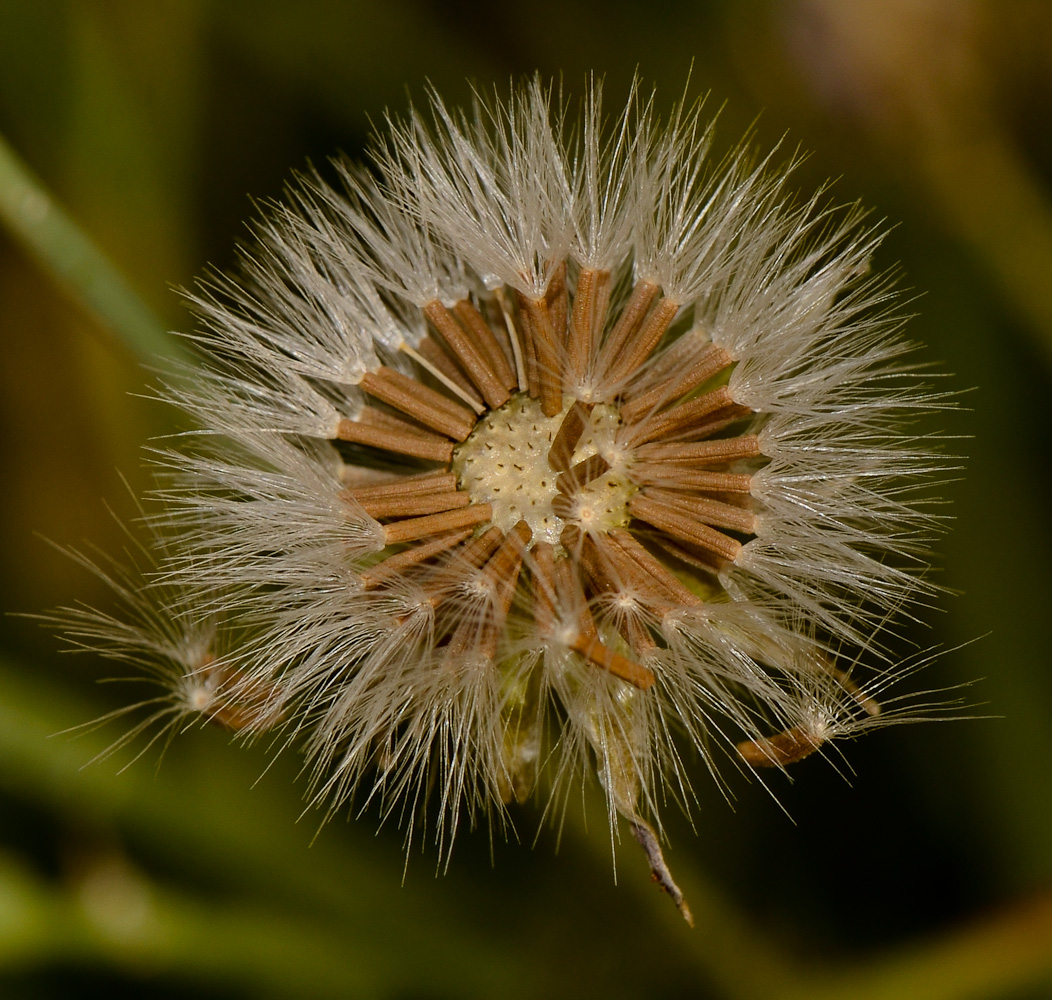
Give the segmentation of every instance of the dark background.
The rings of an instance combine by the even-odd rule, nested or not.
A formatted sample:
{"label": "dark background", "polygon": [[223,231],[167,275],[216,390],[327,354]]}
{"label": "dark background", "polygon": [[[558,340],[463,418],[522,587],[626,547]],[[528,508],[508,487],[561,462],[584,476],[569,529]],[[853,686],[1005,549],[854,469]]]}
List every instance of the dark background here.
{"label": "dark background", "polygon": [[[531,806],[517,814],[518,842],[469,832],[437,879],[434,851],[414,852],[405,868],[400,833],[370,816],[317,831],[317,816],[303,816],[295,756],[287,753],[263,776],[266,747],[239,748],[218,732],[194,730],[122,771],[132,750],[81,768],[121,730],[51,736],[121,704],[128,693],[98,686],[103,664],[58,654],[56,638],[21,617],[0,618],[0,995],[7,997],[621,997],[1047,997],[1052,995],[1052,677],[1048,656],[1052,574],[1048,509],[1052,340],[1052,5],[1038,0],[829,0],[490,4],[316,0],[0,0],[0,130],[170,329],[189,324],[173,286],[188,286],[207,264],[228,265],[254,200],[278,196],[292,169],[360,148],[387,108],[399,113],[432,82],[450,103],[537,69],[579,94],[589,70],[605,76],[613,107],[637,70],[666,111],[682,93],[709,93],[725,149],[753,123],[763,148],[782,138],[814,152],[798,173],[805,190],[833,178],[840,199],[861,199],[894,227],[876,263],[902,269],[921,353],[961,393],[962,410],[931,426],[960,437],[961,477],[940,488],[953,522],[936,555],[938,580],[951,590],[903,642],[947,649],[914,683],[931,688],[974,682],[961,696],[987,719],[890,729],[843,748],[847,759],[810,759],[764,787],[732,777],[729,805],[700,773],[693,824],[669,811],[669,859],[699,917],[692,933],[653,887],[632,844],[618,846],[615,886],[605,818],[594,788],[587,793],[588,829],[573,808],[560,834]],[[142,394],[150,378],[137,359],[9,237],[0,232],[0,610],[32,613],[79,600],[105,602],[94,581],[43,540],[120,551],[123,541],[104,504],[127,517],[135,512],[121,477],[138,493],[149,487],[140,450],[172,417]]]}

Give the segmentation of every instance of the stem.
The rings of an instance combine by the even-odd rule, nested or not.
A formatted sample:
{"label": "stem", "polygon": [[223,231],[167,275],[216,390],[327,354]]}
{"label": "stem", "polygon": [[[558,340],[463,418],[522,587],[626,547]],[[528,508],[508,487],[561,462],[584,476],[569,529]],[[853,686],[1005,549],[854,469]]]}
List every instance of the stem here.
{"label": "stem", "polygon": [[[85,718],[86,707],[28,667],[0,658],[0,789],[52,806],[88,826],[117,823],[123,838],[182,859],[207,884],[241,886],[251,902],[218,906],[209,893],[203,902],[157,890],[157,914],[162,924],[145,953],[176,974],[186,952],[198,954],[192,975],[229,973],[241,982],[258,987],[272,973],[280,996],[374,996],[381,981],[400,995],[440,994],[453,997],[531,996],[530,955],[519,952],[511,935],[477,917],[487,911],[487,898],[466,892],[453,901],[440,883],[428,881],[410,893],[397,889],[404,858],[395,846],[392,854],[369,836],[321,836],[310,846],[311,831],[293,824],[295,800],[283,792],[293,775],[278,765],[281,777],[251,785],[259,778],[260,757],[233,747],[216,767],[222,746],[202,736],[199,755],[189,746],[168,752],[159,780],[144,761],[120,773],[105,765],[83,766],[107,741],[101,732],[54,736]],[[118,944],[85,934],[70,904],[37,891],[20,879],[19,920],[9,919],[5,858],[0,857],[0,973],[21,954],[45,965],[54,956],[88,957],[110,963],[134,961],[134,947],[118,956]],[[321,978],[331,982],[324,990],[308,981],[302,990],[281,989],[298,974],[302,944],[308,957],[323,952]],[[336,979],[338,964],[347,963],[346,976]]]}
{"label": "stem", "polygon": [[[85,820],[114,819],[130,842],[142,840],[189,860],[202,879],[245,885],[254,900],[249,906],[197,899],[154,882],[126,865],[115,866],[148,903],[146,925],[131,930],[102,926],[83,895],[93,869],[68,894],[30,876],[9,856],[0,855],[0,974],[64,960],[96,962],[133,973],[142,968],[166,969],[192,980],[223,979],[250,987],[257,995],[376,996],[378,986],[409,994],[432,992],[464,997],[537,996],[545,974],[515,935],[522,932],[511,919],[506,936],[473,920],[493,907],[485,892],[451,901],[446,886],[393,890],[402,859],[390,859],[369,837],[322,837],[307,851],[307,835],[290,823],[290,798],[273,790],[291,778],[285,767],[249,792],[259,758],[240,749],[215,766],[216,744],[170,752],[159,780],[143,762],[120,775],[103,765],[80,769],[106,743],[96,732],[75,739],[48,737],[91,713],[37,672],[0,660],[0,787]],[[726,1000],[993,1000],[1052,980],[1052,892],[932,938],[838,967],[799,962],[710,883],[688,852],[671,852],[667,859],[694,913],[695,930],[688,929],[670,903],[645,876],[646,862],[627,848],[621,858],[623,885],[666,941],[663,963],[688,969]],[[568,810],[567,829],[591,846],[577,809]]]}
{"label": "stem", "polygon": [[1029,987],[1052,983],[1052,891],[921,942],[913,943],[853,965],[835,974],[818,972],[803,986],[776,995],[777,1000],[886,1000],[982,1000],[1013,996]]}
{"label": "stem", "polygon": [[[332,998],[374,995],[391,984],[388,966],[400,968],[394,952],[397,943],[363,927],[350,936],[329,923],[265,906],[195,899],[149,880],[125,863],[108,857],[92,859],[67,888],[53,886],[8,858],[0,858],[0,878],[5,888],[4,912],[0,927],[0,974],[71,963],[117,968],[136,979],[154,976],[160,969],[183,980],[211,986],[219,982],[251,990],[254,996],[304,996]],[[427,977],[412,974],[403,981],[404,989],[426,989]]]}
{"label": "stem", "polygon": [[166,332],[161,322],[131,287],[117,268],[59,206],[43,184],[17,155],[4,138],[0,135],[0,220],[23,247],[61,284],[68,290],[128,348],[146,361],[153,363],[159,358],[184,359],[188,356],[177,340]]}

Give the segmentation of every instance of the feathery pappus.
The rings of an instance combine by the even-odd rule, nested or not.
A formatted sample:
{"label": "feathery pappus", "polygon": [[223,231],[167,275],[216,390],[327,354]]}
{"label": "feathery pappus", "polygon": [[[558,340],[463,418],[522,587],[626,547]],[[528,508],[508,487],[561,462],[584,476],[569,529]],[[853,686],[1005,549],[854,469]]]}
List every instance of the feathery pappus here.
{"label": "feathery pappus", "polygon": [[717,159],[702,104],[680,103],[664,121],[638,86],[612,116],[592,82],[575,117],[568,104],[537,78],[459,113],[432,94],[427,109],[388,120],[366,166],[341,161],[336,185],[307,174],[258,220],[236,276],[211,275],[193,294],[202,366],[165,389],[200,427],[158,458],[162,478],[144,586],[107,573],[125,606],[124,618],[83,608],[60,615],[73,641],[143,666],[164,688],[150,724],[209,718],[247,736],[276,731],[306,748],[312,776],[309,798],[325,810],[372,803],[412,827],[432,803],[442,852],[462,821],[501,820],[539,788],[559,804],[571,784],[595,773],[605,793],[612,831],[623,816],[661,884],[690,916],[661,854],[659,808],[669,799],[690,806],[689,758],[700,757],[716,777],[723,758],[745,768],[788,765],[837,739],[919,715],[906,700],[884,711],[877,696],[904,671],[882,658],[881,634],[903,607],[935,590],[924,578],[925,550],[937,522],[919,500],[945,462],[912,427],[917,415],[947,404],[912,368],[891,280],[869,270],[880,236],[857,206],[831,206],[826,191],[803,199],[788,188],[794,166],[743,146]]}

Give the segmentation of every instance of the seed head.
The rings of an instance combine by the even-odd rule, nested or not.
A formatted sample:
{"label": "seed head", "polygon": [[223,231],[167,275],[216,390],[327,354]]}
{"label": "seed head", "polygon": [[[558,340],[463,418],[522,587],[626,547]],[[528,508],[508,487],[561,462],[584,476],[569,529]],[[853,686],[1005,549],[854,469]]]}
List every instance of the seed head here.
{"label": "seed head", "polygon": [[[846,736],[911,716],[908,707],[883,714],[875,695],[897,676],[882,656],[881,632],[905,604],[933,591],[922,577],[924,544],[935,522],[912,498],[941,464],[908,421],[943,402],[911,372],[888,278],[870,275],[870,257],[881,238],[859,208],[791,194],[791,169],[742,146],[717,162],[701,105],[680,105],[665,124],[636,87],[622,110],[608,119],[598,83],[588,87],[579,123],[538,79],[461,113],[431,94],[428,110],[389,120],[367,167],[338,163],[339,186],[306,175],[259,221],[237,277],[210,276],[193,295],[204,365],[166,390],[204,429],[187,447],[165,454],[159,585],[131,594],[134,622],[81,612],[79,635],[115,657],[129,644],[182,665],[154,675],[175,690],[196,677],[200,698],[179,699],[179,717],[195,709],[250,736],[277,727],[307,747],[311,800],[332,813],[356,795],[413,826],[430,796],[437,800],[437,841],[446,852],[461,821],[502,820],[539,785],[558,802],[572,782],[594,772],[606,794],[612,831],[621,815],[646,852],[656,877],[689,915],[662,857],[654,827],[663,801],[692,799],[685,761],[693,751],[717,774],[721,745],[738,767],[784,766]],[[188,663],[172,651],[189,634],[209,637]]]}

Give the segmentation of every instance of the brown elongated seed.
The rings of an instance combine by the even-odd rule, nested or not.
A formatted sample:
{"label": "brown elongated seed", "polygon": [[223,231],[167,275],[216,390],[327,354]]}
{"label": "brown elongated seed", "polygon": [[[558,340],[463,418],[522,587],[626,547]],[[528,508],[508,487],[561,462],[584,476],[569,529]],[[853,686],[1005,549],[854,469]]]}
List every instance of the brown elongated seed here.
{"label": "brown elongated seed", "polygon": [[711,338],[704,327],[695,325],[662,349],[649,363],[645,372],[625,390],[625,399],[631,399],[657,382],[674,377],[690,369],[701,351],[711,344]]}
{"label": "brown elongated seed", "polygon": [[650,589],[656,588],[676,604],[692,606],[702,603],[700,598],[688,588],[666,567],[641,544],[634,537],[628,530],[618,528],[609,534],[609,542],[624,554],[623,565],[632,567],[646,574],[650,581]]}
{"label": "brown elongated seed", "polygon": [[589,605],[588,597],[584,588],[584,582],[578,571],[577,565],[568,558],[561,558],[556,561],[554,568],[556,594],[559,598],[561,607],[572,611],[575,619],[575,635],[591,640],[599,640],[597,629]]}
{"label": "brown elongated seed", "polygon": [[476,306],[490,330],[513,374],[515,388],[519,389],[516,366],[514,360],[513,338],[509,329],[506,317],[495,295],[495,302],[482,303]]}
{"label": "brown elongated seed", "polygon": [[214,684],[218,691],[215,699],[201,711],[209,720],[233,732],[243,732],[250,729],[260,733],[271,728],[285,717],[281,708],[268,707],[276,693],[274,688],[260,681],[247,678],[241,671],[217,661],[213,652],[209,649],[199,659],[195,674]]}
{"label": "brown elongated seed", "polygon": [[577,633],[569,647],[590,662],[643,690],[648,689],[655,681],[655,676],[650,670],[612,650],[600,640],[581,581],[570,559],[564,558],[555,562],[554,571],[556,589],[564,606],[577,608]]}
{"label": "brown elongated seed", "polygon": [[470,496],[467,492],[447,491],[397,497],[377,498],[360,501],[361,505],[369,515],[376,519],[392,517],[410,517],[441,512],[468,506],[470,502]]}
{"label": "brown elongated seed", "polygon": [[457,381],[448,376],[445,372],[417,350],[404,342],[397,349],[413,360],[416,364],[447,389],[457,398],[466,403],[477,415],[481,415],[486,408],[474,391],[466,389]]}
{"label": "brown elongated seed", "polygon": [[746,494],[750,493],[752,476],[748,474],[692,470],[669,463],[634,463],[630,469],[631,478],[638,484],[644,486],[657,486],[673,489],[718,493]]}
{"label": "brown elongated seed", "polygon": [[445,342],[492,410],[498,408],[510,399],[510,394],[500,382],[485,356],[468,335],[451,311],[438,300],[433,300],[424,306],[422,311],[442,336]]}
{"label": "brown elongated seed", "polygon": [[260,717],[260,710],[251,706],[241,705],[232,702],[207,710],[207,714],[210,721],[233,733],[243,733],[250,729],[256,732],[262,732],[270,728],[284,717],[279,714],[273,721]]}
{"label": "brown elongated seed", "polygon": [[495,655],[504,624],[513,599],[527,544],[533,535],[526,522],[520,520],[505,537],[497,550],[481,569],[494,586],[494,598],[481,623],[468,616],[464,617],[454,632],[447,647],[447,656],[459,656],[471,649],[477,651],[484,659],[492,660]]}
{"label": "brown elongated seed", "polygon": [[494,525],[484,532],[454,551],[447,560],[436,566],[432,570],[421,582],[421,586],[428,595],[433,606],[437,607],[450,596],[456,586],[464,582],[469,575],[483,565],[500,546],[505,537],[502,531]]}
{"label": "brown elongated seed", "polygon": [[563,259],[552,272],[545,294],[546,300],[550,306],[563,296],[563,292],[568,294],[566,279],[567,275],[567,264],[566,259]]}
{"label": "brown elongated seed", "polygon": [[625,614],[620,629],[621,634],[630,647],[637,655],[644,654],[657,648],[657,643],[643,622],[632,614]]}
{"label": "brown elongated seed", "polygon": [[604,325],[609,302],[611,278],[609,270],[582,268],[578,276],[567,340],[568,366],[570,373],[579,381],[587,375],[590,361]]}
{"label": "brown elongated seed", "polygon": [[467,437],[475,423],[475,416],[471,411],[406,375],[393,369],[382,367],[375,372],[366,372],[360,383],[362,389],[429,427],[461,442]]}
{"label": "brown elongated seed", "polygon": [[731,438],[690,443],[652,443],[638,447],[634,452],[634,457],[640,461],[645,461],[709,465],[759,457],[763,455],[757,436],[749,434]]}
{"label": "brown elongated seed", "polygon": [[566,495],[570,495],[588,483],[606,474],[610,470],[610,465],[602,456],[597,453],[585,459],[557,477],[555,483],[557,490]]}
{"label": "brown elongated seed", "polygon": [[534,621],[541,635],[546,636],[551,635],[557,620],[555,609],[554,554],[554,546],[550,543],[541,541],[535,544],[531,550],[532,558],[530,564],[533,586],[532,602]]}
{"label": "brown elongated seed", "polygon": [[447,463],[452,460],[453,442],[446,438],[417,431],[404,423],[405,430],[358,421],[341,419],[336,430],[335,439],[377,448],[414,457]]}
{"label": "brown elongated seed", "polygon": [[266,732],[285,719],[285,712],[276,701],[276,689],[264,685],[260,682],[250,682],[246,685],[238,683],[234,686],[234,690],[223,696],[222,704],[215,705],[204,710],[209,720],[234,733],[244,733],[250,731],[256,734]]}
{"label": "brown elongated seed", "polygon": [[394,543],[411,541],[451,530],[479,524],[489,520],[492,516],[492,508],[490,504],[475,504],[458,509],[394,522],[384,526],[385,543],[389,545]]}
{"label": "brown elongated seed", "polygon": [[539,368],[535,340],[532,331],[532,324],[529,316],[525,311],[519,310],[519,328],[523,343],[524,361],[528,393],[531,398],[538,399],[540,395]]}
{"label": "brown elongated seed", "polygon": [[569,468],[577,445],[585,429],[588,425],[592,406],[577,400],[567,412],[552,443],[548,456],[548,462],[551,469],[557,472],[563,472]]}
{"label": "brown elongated seed", "polygon": [[622,419],[629,424],[635,422],[649,413],[698,388],[711,378],[732,364],[733,360],[726,351],[709,343],[700,353],[692,365],[685,369],[681,368],[622,405],[621,410]]}
{"label": "brown elongated seed", "polygon": [[480,413],[485,407],[485,403],[467,376],[457,363],[436,340],[428,336],[422,338],[416,349],[419,354],[426,359],[428,363],[441,372],[447,379],[456,384],[462,395],[471,401],[471,405]]}
{"label": "brown elongated seed", "polygon": [[646,281],[639,281],[635,285],[616,322],[602,346],[598,365],[600,377],[605,380],[606,373],[611,367],[626,344],[636,333],[642,324],[653,301],[660,291],[659,285]]}
{"label": "brown elongated seed", "polygon": [[647,487],[642,491],[641,495],[671,507],[675,507],[711,526],[737,531],[746,534],[755,534],[756,516],[752,511],[710,498],[702,497],[688,497],[672,492],[655,488]]}
{"label": "brown elongated seed", "polygon": [[[560,543],[569,555],[579,564],[596,591],[615,593],[619,591],[623,582],[615,570],[613,560],[604,558],[604,554],[607,549],[608,534],[600,533],[593,535],[582,532],[578,526],[572,523],[567,523],[560,534]],[[604,553],[600,553],[600,546],[604,546]]]}
{"label": "brown elongated seed", "polygon": [[695,518],[677,508],[645,497],[641,494],[636,494],[628,501],[628,509],[632,515],[677,538],[703,548],[728,561],[734,561],[742,547],[741,543],[717,530],[701,523]]}
{"label": "brown elongated seed", "polygon": [[569,496],[564,493],[561,493],[551,498],[551,508],[554,514],[564,520],[569,520],[575,517],[577,506],[576,502]]}
{"label": "brown elongated seed", "polygon": [[743,419],[752,415],[754,411],[747,407],[734,403],[719,410],[707,418],[703,419],[682,432],[668,436],[667,440],[678,440],[687,441],[708,439],[720,433]]}
{"label": "brown elongated seed", "polygon": [[840,675],[838,679],[844,688],[867,714],[874,717],[881,715],[883,710],[880,701],[870,696],[852,680],[841,672],[837,671]]}
{"label": "brown elongated seed", "polygon": [[360,408],[357,418],[358,422],[379,428],[394,430],[402,430],[421,436],[434,436],[432,432],[415,423],[411,423],[401,416],[390,413],[383,409],[370,405],[364,405]]}
{"label": "brown elongated seed", "polygon": [[470,651],[481,660],[492,664],[499,641],[503,621],[496,623],[500,613],[496,608],[490,607],[483,612],[481,618],[465,617],[457,625],[443,650],[447,662],[458,660]]}
{"label": "brown elongated seed", "polygon": [[715,568],[711,557],[706,559],[677,543],[667,536],[661,536],[653,539],[653,544],[672,559],[697,569],[701,575],[701,579],[711,578]]}
{"label": "brown elongated seed", "polygon": [[737,743],[737,751],[747,764],[753,767],[782,767],[803,759],[820,749],[825,741],[801,727],[795,726],[767,738]]}
{"label": "brown elongated seed", "polygon": [[832,677],[868,715],[875,717],[882,713],[882,707],[879,701],[867,694],[846,672],[839,669],[823,655],[817,654],[808,658],[809,662],[813,664],[817,670]]}
{"label": "brown elongated seed", "polygon": [[[618,595],[624,593],[626,587],[630,587],[645,605],[661,611],[667,611],[678,605],[698,604],[701,600],[673,579],[674,587],[663,585],[664,578],[672,575],[659,564],[659,573],[655,574],[630,559],[613,545],[609,534],[599,534],[585,537],[581,545],[578,561],[596,592]],[[635,650],[655,649],[656,643],[646,628],[633,614],[624,613],[621,633]],[[676,598],[682,590],[684,596]]]}
{"label": "brown elongated seed", "polygon": [[473,528],[457,530],[441,535],[421,544],[389,556],[362,572],[361,577],[366,590],[372,590],[397,577],[410,568],[452,549],[471,536]]}
{"label": "brown elongated seed", "polygon": [[500,546],[504,539],[504,533],[494,525],[484,532],[453,551],[448,558],[435,566],[418,582],[428,596],[432,606],[438,607],[451,595],[456,587],[464,582],[472,572],[478,570]]}
{"label": "brown elongated seed", "polygon": [[578,562],[595,591],[602,593],[617,593],[620,589],[620,582],[611,571],[611,561],[603,559],[596,540],[590,536],[582,534],[576,526],[568,525],[564,530],[564,534],[571,528],[576,532],[574,550]]}
{"label": "brown elongated seed", "polygon": [[700,423],[705,418],[734,403],[728,388],[722,386],[663,412],[652,415],[625,429],[625,440],[635,447],[676,433]]}
{"label": "brown elongated seed", "polygon": [[[483,570],[499,587],[508,588],[509,581],[513,583],[518,574],[527,546],[532,537],[532,531],[525,520],[520,520],[512,527],[497,550],[484,565]],[[509,608],[512,592],[507,594]]]}
{"label": "brown elongated seed", "polygon": [[471,503],[470,494],[453,490],[430,490],[424,492],[367,497],[358,501],[360,507],[371,517],[416,517],[422,514],[436,514],[444,510],[455,510]]}
{"label": "brown elongated seed", "polygon": [[383,486],[402,481],[405,477],[399,472],[355,465],[343,462],[339,471],[340,482],[344,484],[346,490],[350,491],[355,489],[376,486]]}
{"label": "brown elongated seed", "polygon": [[501,310],[513,356],[517,384],[520,389],[527,390],[528,384],[525,360],[523,350],[523,338],[515,323],[506,291],[503,287],[498,287],[494,292],[494,296]]}
{"label": "brown elongated seed", "polygon": [[586,537],[577,525],[567,524],[564,527],[560,535],[560,543],[567,553],[576,558],[579,557],[582,550],[582,546]]}
{"label": "brown elongated seed", "polygon": [[[626,567],[626,573],[612,570],[615,560],[607,557],[609,550],[608,535],[597,535],[584,537],[578,562],[596,592],[617,595],[622,594],[627,583],[642,595],[644,603],[667,610],[675,604],[659,594],[651,581],[634,566]],[[625,611],[620,614],[619,631],[631,648],[638,653],[654,649],[657,644],[637,615]]]}
{"label": "brown elongated seed", "polygon": [[375,499],[441,492],[445,492],[456,489],[456,476],[452,473],[425,473],[421,475],[401,477],[381,483],[346,488],[342,494],[360,502]]}
{"label": "brown elongated seed", "polygon": [[630,338],[606,374],[605,379],[612,383],[622,382],[635,373],[655,349],[679,311],[679,303],[665,297],[658,302],[636,335]]}
{"label": "brown elongated seed", "polygon": [[647,668],[630,660],[606,646],[596,637],[579,634],[569,647],[595,665],[644,691],[648,690],[656,681],[655,675]]}
{"label": "brown elongated seed", "polygon": [[596,631],[581,578],[576,571],[575,564],[568,558],[556,559],[554,570],[556,592],[563,608],[573,608],[576,614],[579,630],[594,636]]}
{"label": "brown elongated seed", "polygon": [[520,310],[528,318],[527,329],[535,351],[538,388],[542,412],[549,417],[557,416],[562,411],[562,383],[561,374],[562,366],[559,347],[546,300],[530,298],[519,293]]}
{"label": "brown elongated seed", "polygon": [[470,300],[465,299],[458,302],[454,307],[453,312],[466,331],[473,339],[488,361],[498,380],[509,393],[515,390],[517,384],[515,374],[500,344],[485,318]]}
{"label": "brown elongated seed", "polygon": [[460,548],[453,557],[442,569],[458,572],[477,568],[487,561],[504,540],[504,534],[498,527],[492,526],[484,532]]}
{"label": "brown elongated seed", "polygon": [[569,315],[569,293],[566,280],[567,270],[567,265],[564,259],[556,269],[549,283],[545,298],[553,331],[555,335],[555,344],[564,345],[566,341]]}
{"label": "brown elongated seed", "polygon": [[579,543],[578,562],[595,590],[600,593],[620,594],[627,585],[642,588],[645,576],[634,566],[626,567],[626,571],[622,571],[620,556],[613,551],[608,535],[603,534],[584,535]]}
{"label": "brown elongated seed", "polygon": [[621,593],[628,589],[647,607],[662,613],[677,607],[693,606],[700,602],[689,591],[679,598],[680,589],[667,584],[667,573],[656,573],[632,561],[606,537],[596,540],[597,548],[603,561],[610,567],[609,572],[615,583],[610,589],[613,593]]}

